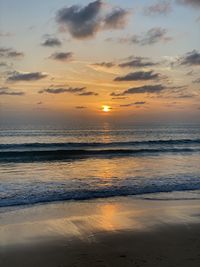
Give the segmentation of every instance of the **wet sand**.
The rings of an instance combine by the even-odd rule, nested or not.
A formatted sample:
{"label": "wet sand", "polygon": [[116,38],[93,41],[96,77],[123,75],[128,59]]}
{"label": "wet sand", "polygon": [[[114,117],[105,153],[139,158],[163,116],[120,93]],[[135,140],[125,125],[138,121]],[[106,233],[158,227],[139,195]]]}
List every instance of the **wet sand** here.
{"label": "wet sand", "polygon": [[176,201],[155,201],[139,200],[129,197],[123,198],[115,198],[99,200],[76,202],[65,202],[52,204],[40,205],[24,208],[20,210],[12,210],[0,213],[0,266],[6,267],[15,266],[40,266],[57,267],[102,266],[142,266],[164,266],[169,267],[186,266],[195,267],[200,266],[200,203],[198,200]]}

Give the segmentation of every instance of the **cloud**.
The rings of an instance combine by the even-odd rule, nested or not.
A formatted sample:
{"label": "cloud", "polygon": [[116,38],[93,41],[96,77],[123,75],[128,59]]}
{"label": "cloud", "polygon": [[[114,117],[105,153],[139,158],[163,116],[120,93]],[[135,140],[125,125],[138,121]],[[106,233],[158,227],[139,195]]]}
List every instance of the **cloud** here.
{"label": "cloud", "polygon": [[128,67],[134,67],[138,68],[143,67],[148,67],[157,65],[159,64],[148,60],[147,58],[143,57],[133,57],[132,59],[123,63],[119,64],[119,66],[123,68]]}
{"label": "cloud", "polygon": [[8,82],[12,82],[25,81],[36,81],[47,77],[48,75],[44,73],[38,72],[21,73],[19,72],[12,72],[10,76],[7,79]]}
{"label": "cloud", "polygon": [[128,107],[138,105],[143,105],[147,103],[143,101],[140,101],[136,102],[127,104],[123,104],[119,106],[121,107]]}
{"label": "cloud", "polygon": [[74,108],[79,109],[86,109],[88,107],[84,106],[77,106]]}
{"label": "cloud", "polygon": [[121,96],[117,97],[113,97],[112,100],[120,100],[127,99],[127,97],[122,97],[124,96],[120,97]]}
{"label": "cloud", "polygon": [[181,64],[181,65],[185,65],[198,66],[200,65],[200,53],[196,50],[192,50],[194,51],[189,52],[179,60]]}
{"label": "cloud", "polygon": [[188,72],[187,71],[186,75],[191,76],[194,74],[194,71],[192,70]]}
{"label": "cloud", "polygon": [[81,96],[87,96],[96,95],[94,96],[98,95],[97,93],[89,91],[86,91],[86,87],[70,87],[66,88],[62,87],[54,88],[55,87],[52,87],[44,89],[38,91],[38,93],[42,94],[43,93],[57,94],[70,93]]}
{"label": "cloud", "polygon": [[170,13],[172,11],[171,2],[169,1],[160,1],[144,8],[144,14],[148,16],[162,15],[166,15]]}
{"label": "cloud", "polygon": [[73,88],[71,87],[65,88],[59,87],[61,88],[50,88],[52,87],[44,89],[43,89],[38,92],[41,93],[46,93],[55,94],[70,93],[76,94],[82,92],[87,88],[83,87],[77,87]]}
{"label": "cloud", "polygon": [[196,7],[200,7],[200,1],[198,0],[177,0],[177,3],[183,4],[190,5],[193,7],[198,8]]}
{"label": "cloud", "polygon": [[145,32],[141,34],[136,34],[131,37],[112,38],[107,38],[106,41],[111,42],[117,42],[123,44],[125,43],[130,44],[136,44],[141,46],[152,45],[153,45],[160,42],[165,43],[171,41],[173,38],[167,35],[167,29],[159,27],[154,27]]}
{"label": "cloud", "polygon": [[166,89],[166,87],[160,84],[156,85],[146,85],[139,87],[130,88],[121,93],[114,93],[116,92],[111,93],[111,96],[121,96],[129,94],[135,94],[152,93],[159,93],[165,89]]}
{"label": "cloud", "polygon": [[42,46],[50,47],[54,47],[61,46],[62,45],[61,41],[57,38],[53,37],[47,37],[46,39],[42,44]]}
{"label": "cloud", "polygon": [[135,105],[132,103],[128,104],[121,104],[120,107],[129,107]]}
{"label": "cloud", "polygon": [[123,9],[119,8],[112,9],[109,13],[105,15],[101,14],[103,10],[104,2],[100,0],[96,0],[98,1],[91,2],[87,5],[82,7],[75,5],[69,7],[65,7],[59,10],[56,15],[56,20],[59,25],[62,31],[68,31],[73,38],[80,39],[84,39],[94,37],[99,31],[115,29],[119,29],[124,27],[127,21],[127,16],[129,12]]}
{"label": "cloud", "polygon": [[81,93],[78,95],[83,96],[93,96],[91,95],[96,96],[98,95],[98,93],[90,91],[88,91],[86,92]]}
{"label": "cloud", "polygon": [[174,98],[192,98],[197,96],[197,94],[193,93],[187,93],[184,92],[180,93],[175,96],[172,97]]}
{"label": "cloud", "polygon": [[187,88],[187,85],[182,85],[178,86],[172,86],[168,87],[171,91],[172,92],[178,92],[182,91],[182,90]]}
{"label": "cloud", "polygon": [[143,101],[139,101],[134,103],[136,105],[142,105],[147,103]]}
{"label": "cloud", "polygon": [[11,37],[13,34],[9,32],[6,32],[0,31],[0,37]]}
{"label": "cloud", "polygon": [[53,53],[49,58],[55,60],[61,61],[63,62],[67,62],[71,61],[73,57],[73,53],[71,52],[55,52],[57,53]]}
{"label": "cloud", "polygon": [[152,28],[146,32],[142,35],[134,35],[128,42],[138,44],[142,46],[148,45],[152,45],[159,42],[167,42],[172,40],[172,38],[168,36],[167,35],[167,29],[158,27],[154,27],[156,28]]}
{"label": "cloud", "polygon": [[6,62],[0,62],[0,67],[7,67],[8,66]]}
{"label": "cloud", "polygon": [[98,16],[102,7],[103,3],[102,1],[98,0],[97,1],[89,3],[86,7],[81,7],[74,5],[70,7],[66,7],[61,9],[57,12],[56,19],[57,22],[68,30],[72,37],[81,39],[83,38],[87,38],[92,36],[98,31],[100,26],[99,24],[100,22]]}
{"label": "cloud", "polygon": [[127,18],[130,13],[127,11],[121,8],[117,8],[119,9],[114,9],[111,13],[106,16],[104,20],[104,27],[107,29],[119,29],[124,28],[127,22]]}
{"label": "cloud", "polygon": [[191,88],[189,91],[187,85],[179,85],[174,86],[167,86],[163,89],[165,89],[164,94],[161,95],[160,93],[159,97],[162,98],[171,98],[175,99],[188,98],[192,98],[197,96],[198,94],[195,92],[191,92]]}
{"label": "cloud", "polygon": [[91,64],[94,66],[98,66],[103,67],[110,68],[115,66],[115,63],[111,62],[102,62],[98,63]]}
{"label": "cloud", "polygon": [[116,93],[117,92],[113,92],[109,95],[115,97],[116,98],[120,97],[124,95],[123,92],[119,93],[118,92]]}
{"label": "cloud", "polygon": [[7,87],[1,87],[0,90],[0,95],[4,95],[15,96],[21,96],[25,94],[24,92],[20,91],[16,91],[11,89]]}
{"label": "cloud", "polygon": [[160,75],[159,73],[155,73],[152,71],[146,71],[148,72],[143,71],[140,71],[136,72],[130,73],[124,76],[120,76],[115,78],[114,81],[131,81],[148,80],[154,80],[159,79]]}
{"label": "cloud", "polygon": [[7,48],[1,47],[0,50],[0,57],[9,58],[19,58],[24,56],[25,55],[21,52],[19,52],[11,48]]}
{"label": "cloud", "polygon": [[193,83],[200,83],[200,78],[199,78],[195,80],[194,79]]}
{"label": "cloud", "polygon": [[145,85],[140,87],[132,88],[131,88],[127,90],[125,90],[123,94],[133,94],[148,93],[159,93],[165,89],[165,86],[164,86],[160,84],[156,85]]}

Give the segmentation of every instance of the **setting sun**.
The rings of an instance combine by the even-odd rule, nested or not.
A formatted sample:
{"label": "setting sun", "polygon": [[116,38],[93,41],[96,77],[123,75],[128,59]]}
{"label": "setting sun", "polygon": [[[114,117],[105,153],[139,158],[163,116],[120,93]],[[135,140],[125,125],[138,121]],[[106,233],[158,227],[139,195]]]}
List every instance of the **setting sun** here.
{"label": "setting sun", "polygon": [[111,107],[107,105],[103,105],[102,107],[102,111],[105,112],[110,112],[111,111]]}

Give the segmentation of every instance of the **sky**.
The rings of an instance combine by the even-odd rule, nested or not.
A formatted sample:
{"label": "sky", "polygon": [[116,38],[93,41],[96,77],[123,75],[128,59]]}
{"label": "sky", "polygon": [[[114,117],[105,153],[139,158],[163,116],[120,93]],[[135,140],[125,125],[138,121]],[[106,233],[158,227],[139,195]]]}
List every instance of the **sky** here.
{"label": "sky", "polygon": [[[1,121],[18,118],[29,119],[47,118],[52,121],[58,119],[88,121],[104,120],[127,121],[170,121],[199,122],[200,108],[199,100],[200,82],[200,0],[194,0],[114,0],[101,0],[93,1],[77,0],[73,1],[61,0],[27,0],[0,0],[0,117]],[[110,112],[102,112],[102,105],[110,106]]]}

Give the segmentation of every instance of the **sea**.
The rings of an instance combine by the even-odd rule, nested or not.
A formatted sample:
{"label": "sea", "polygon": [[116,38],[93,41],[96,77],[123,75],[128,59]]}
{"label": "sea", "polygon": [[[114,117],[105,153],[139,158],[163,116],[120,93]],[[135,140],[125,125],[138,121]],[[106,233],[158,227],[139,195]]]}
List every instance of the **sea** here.
{"label": "sea", "polygon": [[200,125],[194,124],[135,124],[117,125],[107,122],[85,125],[75,125],[43,126],[33,127],[29,125],[17,126],[0,125],[0,212],[10,208],[21,208],[28,205],[42,204],[60,201],[82,201],[100,198],[131,196],[137,198],[153,200],[165,200],[200,199]]}

